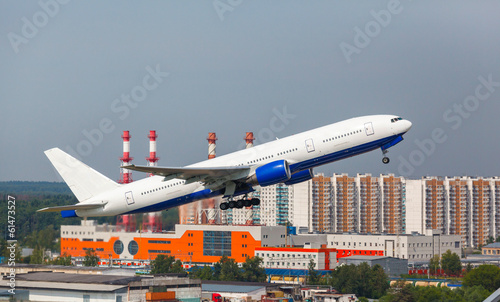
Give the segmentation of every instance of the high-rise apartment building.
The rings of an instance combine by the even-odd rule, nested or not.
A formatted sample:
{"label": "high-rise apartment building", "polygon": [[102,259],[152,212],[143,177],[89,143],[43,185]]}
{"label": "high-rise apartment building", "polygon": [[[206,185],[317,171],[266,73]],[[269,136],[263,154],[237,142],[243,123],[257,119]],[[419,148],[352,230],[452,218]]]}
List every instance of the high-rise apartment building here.
{"label": "high-rise apartment building", "polygon": [[[356,182],[354,177],[350,177],[346,174],[334,174],[332,180],[333,192],[334,192],[332,201],[333,205],[333,225],[336,227],[331,231],[340,232],[358,232],[358,221],[359,217],[357,191]],[[316,202],[316,200],[312,199]]]}
{"label": "high-rise apartment building", "polygon": [[404,234],[406,230],[405,229],[406,208],[405,207],[406,195],[405,180],[401,177],[396,177],[391,174],[387,175],[381,175],[380,178],[382,190],[383,222],[383,231],[390,234]]}
{"label": "high-rise apartment building", "polygon": [[312,181],[313,217],[313,230],[320,232],[333,232],[333,199],[332,180],[330,177],[326,177],[322,174],[318,174],[318,175],[314,177]]}
{"label": "high-rise apartment building", "polygon": [[445,183],[444,179],[436,177],[431,177],[427,178],[423,178],[422,181],[424,182],[425,192],[425,212],[426,216],[425,225],[426,229],[440,230],[444,234],[446,233],[447,225],[446,205],[447,199]]}
{"label": "high-rise apartment building", "polygon": [[382,231],[381,194],[381,189],[378,177],[374,177],[369,174],[362,175],[358,174],[356,178],[356,183],[359,193],[359,214],[359,231],[362,233],[376,233]]}

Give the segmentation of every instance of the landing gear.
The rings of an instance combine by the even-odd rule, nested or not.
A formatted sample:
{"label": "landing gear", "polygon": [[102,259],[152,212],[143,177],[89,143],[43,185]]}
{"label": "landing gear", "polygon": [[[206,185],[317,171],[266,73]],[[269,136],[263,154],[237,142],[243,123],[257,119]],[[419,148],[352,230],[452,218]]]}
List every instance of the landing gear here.
{"label": "landing gear", "polygon": [[244,207],[244,200],[240,200],[242,199],[236,201],[236,208],[240,209]]}
{"label": "landing gear", "polygon": [[240,209],[244,207],[255,206],[260,204],[260,199],[256,198],[249,199],[245,198],[246,199],[241,199],[236,201],[232,200],[227,201],[229,202],[224,202],[219,205],[220,209],[224,211],[224,210],[231,209],[235,208]]}
{"label": "landing gear", "polygon": [[388,164],[390,161],[390,159],[386,156],[385,156],[388,151],[387,149],[382,149],[382,152],[384,156],[382,160],[382,161],[384,164]]}

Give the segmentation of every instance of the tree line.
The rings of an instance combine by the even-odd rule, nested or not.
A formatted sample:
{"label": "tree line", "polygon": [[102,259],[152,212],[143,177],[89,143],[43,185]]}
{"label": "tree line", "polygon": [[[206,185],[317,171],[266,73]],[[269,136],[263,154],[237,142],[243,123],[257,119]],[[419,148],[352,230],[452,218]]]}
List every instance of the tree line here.
{"label": "tree line", "polygon": [[[234,259],[222,256],[218,262],[212,267],[208,266],[194,266],[189,274],[190,278],[206,280],[231,281],[264,282],[266,281],[265,269],[262,267],[263,259],[259,257],[247,257],[245,261],[240,268]],[[166,255],[160,254],[151,263],[151,274],[178,273],[187,273],[180,260],[175,260],[175,257]]]}
{"label": "tree line", "polygon": [[[11,181],[9,182],[0,182],[0,208],[6,209],[0,212],[0,253],[3,255],[7,246],[6,243],[8,232],[8,212],[7,210],[8,196],[12,196],[16,199],[15,214],[16,239],[18,240],[18,246],[26,247],[34,249],[34,256],[24,260],[29,262],[44,263],[40,256],[47,251],[60,252],[60,225],[77,225],[81,223],[81,218],[62,218],[59,212],[45,213],[37,213],[36,211],[42,208],[48,207],[77,204],[78,202],[65,183],[51,182],[31,182]],[[163,228],[167,230],[172,230],[179,220],[177,207],[168,211],[162,211],[162,216]],[[99,217],[94,219],[100,224],[104,223],[115,224],[117,217]],[[139,226],[142,222],[142,215],[137,215],[137,223]]]}

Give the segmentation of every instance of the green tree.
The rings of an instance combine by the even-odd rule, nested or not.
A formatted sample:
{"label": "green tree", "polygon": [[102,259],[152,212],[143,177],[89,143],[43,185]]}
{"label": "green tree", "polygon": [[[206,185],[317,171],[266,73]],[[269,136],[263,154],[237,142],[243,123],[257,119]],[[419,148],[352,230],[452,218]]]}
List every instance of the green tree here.
{"label": "green tree", "polygon": [[58,257],[52,261],[52,264],[57,265],[69,266],[73,266],[73,265],[72,261],[71,256],[67,255],[63,255]]}
{"label": "green tree", "polygon": [[[481,302],[483,301],[490,296],[492,292],[489,291],[482,286],[474,286],[470,287],[466,287],[463,292],[463,295],[464,301],[471,302]],[[459,292],[456,294],[458,295],[461,293]]]}
{"label": "green tree", "polygon": [[83,267],[84,266],[96,267],[97,266],[100,259],[98,257],[93,249],[86,250],[86,251],[83,263]]}
{"label": "green tree", "polygon": [[473,268],[472,264],[471,263],[467,263],[467,265],[465,267],[466,273],[470,272]]}
{"label": "green tree", "polygon": [[480,286],[484,287],[488,291],[492,292],[500,287],[500,268],[494,265],[485,264],[473,269],[468,273],[466,275],[463,279],[463,285],[467,287]]}
{"label": "green tree", "polygon": [[[215,263],[213,267],[213,280],[220,280],[220,277],[222,268],[221,261],[219,261]],[[219,259],[222,260],[222,259],[223,258]]]}
{"label": "green tree", "polygon": [[310,261],[308,265],[308,284],[317,284],[319,281],[320,277],[318,273],[315,268],[315,263],[313,259],[310,259]]}
{"label": "green tree", "polygon": [[384,296],[379,299],[380,302],[412,302],[416,301],[416,297],[415,290],[413,286],[405,283],[405,280],[398,280],[394,285],[390,287],[390,288]]}
{"label": "green tree", "polygon": [[39,247],[36,247],[33,251],[30,260],[30,264],[44,264],[46,259],[45,252],[45,250]]}
{"label": "green tree", "polygon": [[251,282],[265,282],[266,280],[266,275],[265,270],[262,266],[263,262],[263,259],[257,256],[258,257],[246,257],[245,261],[242,266],[243,271],[242,274],[242,278],[244,281]]}
{"label": "green tree", "polygon": [[206,266],[206,265],[201,268],[202,267],[195,267],[190,275],[191,278],[205,280],[213,280],[214,278],[214,273],[213,269],[209,266]]}
{"label": "green tree", "polygon": [[221,266],[220,267],[220,273],[219,280],[222,281],[241,281],[242,279],[242,274],[241,270],[238,266],[234,259],[230,258],[226,256],[222,256],[219,262]]}
{"label": "green tree", "polygon": [[[4,257],[5,257],[5,263],[9,262],[11,258],[11,251],[15,252],[14,253],[14,258],[16,263],[22,262],[21,261],[21,250],[22,250],[19,244],[14,244],[15,248],[15,251],[12,247],[12,244],[9,244],[6,240],[2,239],[0,241],[0,247],[1,251],[0,255]],[[8,248],[10,247],[11,249]]]}
{"label": "green tree", "polygon": [[151,274],[155,274],[176,273],[185,273],[185,271],[180,260],[175,260],[175,257],[162,254],[159,254],[151,263],[152,268],[151,270]]}
{"label": "green tree", "polygon": [[186,272],[181,261],[180,260],[176,260],[172,265],[170,271],[170,273],[174,273],[181,274],[186,273]]}
{"label": "green tree", "polygon": [[430,259],[429,266],[430,272],[436,274],[438,270],[440,267],[440,257],[439,255],[435,255]]}
{"label": "green tree", "polygon": [[371,270],[369,282],[370,293],[370,297],[374,299],[378,299],[384,295],[390,286],[389,278],[382,267],[383,266],[377,265],[372,266]]}
{"label": "green tree", "polygon": [[360,297],[365,297],[375,299],[377,299],[384,295],[389,287],[389,280],[383,269],[380,265],[376,265],[370,268],[370,266],[366,263],[362,263],[359,265],[343,265],[335,269],[329,279],[329,284],[342,293],[353,293]]}
{"label": "green tree", "polygon": [[451,250],[448,250],[442,255],[441,264],[444,271],[447,275],[460,275],[462,271],[462,267],[461,263],[460,258],[457,253],[452,253]]}
{"label": "green tree", "polygon": [[493,236],[489,236],[486,243],[489,244],[493,243],[495,240]]}

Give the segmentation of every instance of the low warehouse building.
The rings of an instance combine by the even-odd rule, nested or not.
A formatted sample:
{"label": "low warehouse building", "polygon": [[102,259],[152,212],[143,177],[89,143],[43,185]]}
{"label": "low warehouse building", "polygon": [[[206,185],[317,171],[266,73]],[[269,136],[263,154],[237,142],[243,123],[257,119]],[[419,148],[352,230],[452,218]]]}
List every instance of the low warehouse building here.
{"label": "low warehouse building", "polygon": [[[19,291],[27,292],[29,301],[49,301],[53,302],[60,301],[69,302],[76,301],[110,301],[114,302],[137,301],[146,301],[147,294],[163,292],[171,294],[168,295],[180,301],[189,302],[200,301],[201,295],[201,280],[192,280],[184,276],[177,275],[153,276],[126,276],[104,275],[75,274],[44,272],[33,272],[25,274],[17,274],[15,277],[15,286],[16,292]],[[0,291],[10,289],[6,282],[0,285]]]}
{"label": "low warehouse building", "polygon": [[378,264],[382,267],[387,275],[392,276],[399,276],[402,274],[408,274],[408,259],[402,259],[390,257],[382,256],[352,256],[350,257],[339,258],[339,265],[345,264],[346,265],[355,264],[353,265],[358,265],[365,262],[371,267]]}

